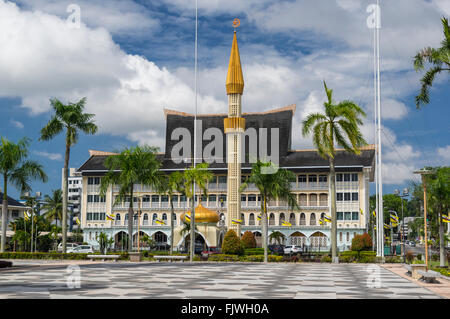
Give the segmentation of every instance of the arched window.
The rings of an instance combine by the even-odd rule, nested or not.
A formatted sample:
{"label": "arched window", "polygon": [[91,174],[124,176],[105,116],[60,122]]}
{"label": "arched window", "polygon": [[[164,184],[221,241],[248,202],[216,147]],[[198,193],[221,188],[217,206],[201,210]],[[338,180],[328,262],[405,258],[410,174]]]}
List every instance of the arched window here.
{"label": "arched window", "polygon": [[296,225],[296,220],[295,215],[296,214],[292,213],[291,212],[289,221],[292,225]]}
{"label": "arched window", "polygon": [[241,218],[240,218],[242,221],[242,225],[245,225],[245,216],[242,212],[241,214]]}
{"label": "arched window", "polygon": [[177,217],[175,213],[173,213],[172,216],[172,221],[174,226],[178,225],[177,224]]}
{"label": "arched window", "polygon": [[284,213],[280,213],[279,220],[279,226],[281,226],[283,222],[283,221],[287,221],[285,219],[285,215]]}
{"label": "arched window", "polygon": [[271,212],[269,219],[269,225],[275,225],[275,215],[272,213]]}
{"label": "arched window", "polygon": [[302,226],[306,226],[306,217],[304,213],[301,213],[300,218],[300,225]]}
{"label": "arched window", "polygon": [[148,219],[148,215],[146,212],[143,216],[143,225],[148,225],[149,224]]}
{"label": "arched window", "polygon": [[255,225],[255,217],[253,213],[252,212],[249,216],[249,225],[251,226]]}
{"label": "arched window", "polygon": [[350,240],[349,236],[349,232],[347,232],[346,235],[347,242]]}
{"label": "arched window", "polygon": [[310,226],[315,226],[316,224],[316,217],[315,213],[311,213],[310,218]]}
{"label": "arched window", "polygon": [[121,220],[121,216],[118,212],[116,215],[116,220],[120,221]]}
{"label": "arched window", "polygon": [[152,217],[152,225],[156,225],[157,214],[155,212]]}
{"label": "arched window", "polygon": [[341,231],[339,234],[339,241],[342,242],[343,240],[343,235]]}
{"label": "arched window", "polygon": [[89,240],[92,240],[92,232],[89,232]]}
{"label": "arched window", "polygon": [[320,194],[319,200],[320,202],[320,206],[323,207],[328,206],[328,195],[326,194]]}
{"label": "arched window", "polygon": [[305,194],[300,194],[299,197],[299,206],[307,206],[307,195]]}
{"label": "arched window", "polygon": [[165,213],[163,213],[162,218],[162,220],[167,222],[167,214]]}

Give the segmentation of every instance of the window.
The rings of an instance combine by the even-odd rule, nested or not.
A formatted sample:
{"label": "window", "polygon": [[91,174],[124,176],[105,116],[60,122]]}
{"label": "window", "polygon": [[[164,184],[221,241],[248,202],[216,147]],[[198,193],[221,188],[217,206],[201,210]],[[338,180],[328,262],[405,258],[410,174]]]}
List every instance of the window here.
{"label": "window", "polygon": [[343,235],[341,231],[339,234],[339,240],[341,243],[343,239]]}
{"label": "window", "polygon": [[344,220],[344,216],[343,212],[337,212],[337,220],[341,221]]}
{"label": "window", "polygon": [[349,232],[346,233],[346,237],[347,243],[350,239],[349,236]]}
{"label": "window", "polygon": [[359,219],[359,213],[357,212],[352,212],[352,220],[354,221],[358,221]]}
{"label": "window", "polygon": [[94,213],[87,213],[86,216],[88,221],[104,221],[106,216],[106,214],[104,213],[100,213],[96,212]]}
{"label": "window", "polygon": [[186,196],[184,195],[180,195],[180,202],[186,202]]}
{"label": "window", "polygon": [[100,183],[100,178],[98,177],[89,177],[88,180],[88,185],[99,185]]}
{"label": "window", "polygon": [[252,212],[249,216],[249,225],[255,225],[255,218],[253,213]]}
{"label": "window", "polygon": [[319,175],[319,182],[324,183],[328,182],[327,181],[327,175]]}
{"label": "window", "polygon": [[241,195],[241,202],[246,202],[246,195]]}
{"label": "window", "polygon": [[317,175],[309,175],[308,181],[310,182],[308,183],[317,183]]}
{"label": "window", "polygon": [[165,195],[161,196],[161,202],[169,202],[169,196],[168,195]]}
{"label": "window", "polygon": [[19,216],[19,211],[17,210],[13,210],[12,213],[12,218],[18,218]]}
{"label": "window", "polygon": [[304,213],[301,213],[300,218],[300,225],[306,225],[306,218]]}
{"label": "window", "polygon": [[344,176],[344,182],[349,182],[351,179],[351,174],[343,174]]}
{"label": "window", "polygon": [[311,213],[310,220],[310,226],[315,226],[316,224],[316,218],[315,213]]}
{"label": "window", "polygon": [[94,195],[88,195],[87,197],[87,201],[89,202],[100,203],[98,202],[104,203],[106,200],[106,196]]}
{"label": "window", "polygon": [[218,180],[219,184],[226,184],[227,182],[227,176],[218,176]]}
{"label": "window", "polygon": [[336,193],[337,199],[337,201],[343,201],[343,193]]}
{"label": "window", "polygon": [[352,201],[358,201],[358,195],[360,195],[356,192],[357,193],[352,193]]}
{"label": "window", "polygon": [[298,178],[298,182],[301,183],[305,183],[307,182],[307,178],[306,175],[299,175]]}
{"label": "window", "polygon": [[344,201],[350,201],[351,199],[351,193],[344,193]]}
{"label": "window", "polygon": [[248,195],[248,201],[251,202],[256,202],[256,195]]}
{"label": "window", "polygon": [[357,173],[353,173],[352,175],[351,173],[351,181],[353,182],[357,182],[358,180],[358,174]]}
{"label": "window", "polygon": [[336,174],[336,181],[338,182],[342,182],[343,180],[343,174]]}
{"label": "window", "polygon": [[217,196],[215,195],[209,195],[209,202],[216,202],[217,200]]}
{"label": "window", "polygon": [[152,203],[159,203],[159,195],[152,195]]}
{"label": "window", "polygon": [[344,218],[345,216],[345,221],[349,221],[352,220],[352,218],[351,220],[352,216],[351,212],[345,212]]}

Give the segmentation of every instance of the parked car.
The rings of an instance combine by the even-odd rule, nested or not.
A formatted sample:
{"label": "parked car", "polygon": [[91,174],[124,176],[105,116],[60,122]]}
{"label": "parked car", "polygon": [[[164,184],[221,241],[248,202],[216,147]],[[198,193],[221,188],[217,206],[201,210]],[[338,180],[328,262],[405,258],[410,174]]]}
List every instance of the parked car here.
{"label": "parked car", "polygon": [[[69,253],[70,251],[71,250],[80,245],[76,244],[77,243],[66,243],[66,252]],[[63,251],[62,243],[60,243],[57,248],[58,253]]]}
{"label": "parked car", "polygon": [[268,247],[271,253],[279,254],[283,254],[284,252],[284,250],[285,246],[283,245],[272,245],[268,246]]}
{"label": "parked car", "polygon": [[71,253],[94,253],[94,250],[92,245],[81,245],[72,249]]}
{"label": "parked car", "polygon": [[301,246],[286,246],[284,249],[284,254],[294,254],[301,253],[302,251],[302,250]]}
{"label": "parked car", "polygon": [[202,255],[220,254],[218,253],[220,253],[220,249],[217,247],[208,247],[202,251]]}

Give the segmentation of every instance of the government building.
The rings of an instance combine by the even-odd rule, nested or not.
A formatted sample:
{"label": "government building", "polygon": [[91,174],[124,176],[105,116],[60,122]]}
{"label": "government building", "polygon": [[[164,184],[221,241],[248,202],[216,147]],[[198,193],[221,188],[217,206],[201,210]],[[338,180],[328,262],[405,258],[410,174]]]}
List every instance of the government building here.
{"label": "government building", "polygon": [[[263,112],[247,113],[242,111],[241,99],[244,89],[244,81],[235,31],[232,46],[226,83],[226,89],[229,103],[228,112],[221,114],[199,114],[194,125],[195,115],[173,110],[164,110],[166,122],[166,138],[165,151],[156,155],[162,164],[162,171],[168,174],[175,171],[184,171],[192,165],[192,158],[196,157],[196,163],[207,162],[214,176],[208,185],[207,195],[197,194],[195,204],[195,218],[197,229],[197,242],[210,247],[221,247],[225,233],[231,228],[242,234],[248,230],[255,234],[258,245],[261,246],[261,199],[255,184],[241,190],[240,185],[251,173],[252,164],[258,159],[271,161],[281,168],[292,171],[297,178],[291,185],[291,191],[296,196],[299,209],[290,209],[285,201],[275,200],[268,202],[268,219],[269,233],[278,232],[282,234],[281,243],[288,245],[299,245],[311,250],[330,250],[331,223],[323,222],[325,216],[330,216],[329,161],[319,156],[316,150],[296,150],[291,148],[293,129],[301,131],[300,127],[291,127],[296,106],[292,105]],[[375,152],[374,146],[366,146],[358,156],[339,149],[335,158],[337,203],[337,244],[340,251],[349,249],[353,236],[366,232],[369,218],[369,184],[374,180]],[[101,179],[107,171],[104,162],[107,157],[116,154],[100,151],[90,151],[90,157],[76,172],[82,176],[81,213],[81,225],[84,235],[84,241],[98,248],[97,235],[102,231],[115,240],[114,248],[127,250],[124,240],[127,236],[129,202],[114,204],[118,191],[118,186],[110,187],[103,198],[99,193]],[[133,207],[135,211],[133,231],[133,244],[137,244],[138,230],[141,240],[146,235],[159,244],[170,243],[171,225],[169,196],[160,194],[146,185],[135,185]],[[190,209],[190,199],[177,193],[172,199],[175,211],[173,218],[174,228],[174,250],[188,247],[189,233],[182,230],[184,217]],[[197,133],[197,145],[194,157],[194,129]]]}

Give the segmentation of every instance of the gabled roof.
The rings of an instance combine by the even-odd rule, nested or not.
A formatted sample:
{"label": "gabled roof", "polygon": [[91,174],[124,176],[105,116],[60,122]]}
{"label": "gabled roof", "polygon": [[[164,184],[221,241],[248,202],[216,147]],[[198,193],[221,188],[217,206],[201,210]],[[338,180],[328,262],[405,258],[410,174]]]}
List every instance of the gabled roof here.
{"label": "gabled roof", "polygon": [[[8,202],[8,206],[21,207],[25,208],[28,206],[26,206],[9,196],[7,196]],[[3,194],[4,193],[0,192],[0,201],[4,200],[3,199]],[[1,205],[0,207],[1,209]]]}

